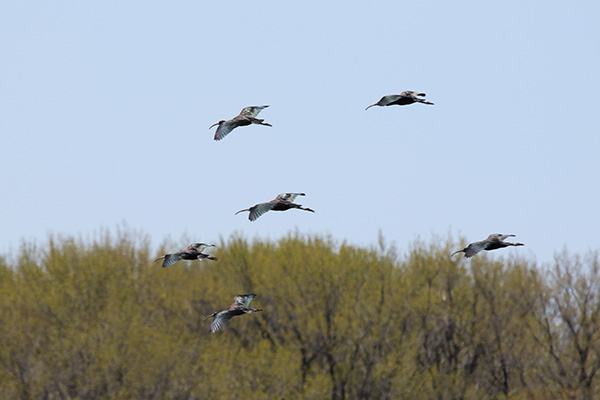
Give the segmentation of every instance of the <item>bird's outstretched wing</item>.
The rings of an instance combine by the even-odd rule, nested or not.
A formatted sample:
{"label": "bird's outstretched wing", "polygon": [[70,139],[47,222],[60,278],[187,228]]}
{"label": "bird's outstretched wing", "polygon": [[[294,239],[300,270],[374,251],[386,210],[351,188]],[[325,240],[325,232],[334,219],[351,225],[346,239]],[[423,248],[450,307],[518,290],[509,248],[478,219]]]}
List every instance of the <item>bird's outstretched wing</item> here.
{"label": "bird's outstretched wing", "polygon": [[402,91],[398,97],[408,97],[413,98],[417,96],[416,92],[408,90],[409,91]]}
{"label": "bird's outstretched wing", "polygon": [[398,94],[384,96],[381,100],[385,99],[385,103],[388,104],[392,104],[404,98],[408,98],[413,97],[409,94],[406,93],[408,92],[402,92],[401,94],[397,95]]}
{"label": "bird's outstretched wing", "polygon": [[234,315],[233,313],[227,310],[217,313],[217,314],[214,318],[211,324],[210,329],[211,333],[214,333],[218,331],[223,328]]}
{"label": "bird's outstretched wing", "polygon": [[268,107],[269,107],[269,105],[265,105],[263,106],[250,106],[243,108],[239,115],[255,117],[264,109]]}
{"label": "bird's outstretched wing", "polygon": [[486,249],[490,242],[486,241],[479,241],[481,242],[476,242],[469,244],[469,246],[465,249],[464,254],[465,252],[465,257],[468,258],[472,257],[482,251]]}
{"label": "bird's outstretched wing", "polygon": [[215,133],[214,140],[218,141],[222,139],[226,136],[234,129],[239,126],[240,126],[239,121],[235,119],[233,119],[220,124],[219,125]]}
{"label": "bird's outstretched wing", "polygon": [[205,249],[209,247],[213,247],[215,246],[211,244],[201,243],[194,243],[187,248],[190,249],[194,249],[198,251],[198,252],[202,252]]}
{"label": "bird's outstretched wing", "polygon": [[174,264],[182,259],[182,254],[180,253],[176,253],[172,254],[166,254],[165,256],[157,258],[155,262],[159,260],[164,258],[162,265],[163,268],[167,268]]}
{"label": "bird's outstretched wing", "polygon": [[305,196],[305,193],[280,193],[273,201],[282,200],[293,202],[297,196]]}
{"label": "bird's outstretched wing", "polygon": [[256,294],[252,293],[251,294],[239,295],[234,298],[234,301],[231,307],[238,306],[236,305],[241,305],[247,308],[248,308],[251,302],[256,295]]}
{"label": "bird's outstretched wing", "polygon": [[254,221],[260,217],[260,216],[269,211],[274,207],[274,203],[260,203],[250,208],[249,220]]}
{"label": "bird's outstretched wing", "polygon": [[513,234],[492,234],[494,235],[490,235],[490,239],[495,240],[502,242],[508,238],[511,237],[515,237],[515,235]]}
{"label": "bird's outstretched wing", "polygon": [[426,93],[421,92],[409,91],[403,91],[400,96],[411,99],[415,102],[419,102],[425,104],[433,105],[435,104],[419,97],[425,97]]}

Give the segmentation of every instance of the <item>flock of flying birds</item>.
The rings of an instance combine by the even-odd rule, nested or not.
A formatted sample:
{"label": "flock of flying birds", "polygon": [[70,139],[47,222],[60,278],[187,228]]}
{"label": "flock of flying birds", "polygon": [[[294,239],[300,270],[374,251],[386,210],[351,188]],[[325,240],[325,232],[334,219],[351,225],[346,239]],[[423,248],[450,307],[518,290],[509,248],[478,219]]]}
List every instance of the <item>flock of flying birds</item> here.
{"label": "flock of flying birds", "polygon": [[[229,120],[221,120],[208,128],[217,127],[214,137],[214,141],[220,141],[237,127],[255,124],[272,127],[272,125],[257,117],[260,112],[269,106],[247,106],[235,117]],[[261,311],[262,309],[250,307],[250,303],[257,294],[252,293],[236,296],[231,306],[224,310],[215,312],[204,319],[214,318],[210,327],[211,334],[219,331],[234,316]],[[249,208],[240,210],[236,214],[249,211],[249,221],[254,221],[268,211],[283,211],[291,209],[297,209],[315,213],[312,209],[303,207],[299,204],[293,203],[297,196],[305,196],[305,193],[282,193],[269,202],[259,203]],[[517,243],[505,242],[507,238],[516,236],[512,234],[491,234],[484,240],[471,243],[466,247],[451,254],[450,257],[463,251],[465,258],[469,258],[484,250],[489,251],[511,246],[523,246],[523,243]],[[163,260],[162,267],[167,268],[181,260],[200,260],[207,259],[217,261],[216,257],[203,253],[203,250],[214,245],[202,243],[193,243],[182,251],[163,255],[154,261]],[[425,93],[410,91],[404,91],[397,95],[385,95],[377,102],[368,106],[365,110],[375,106],[406,105],[418,103],[429,105],[435,104],[424,99]]]}

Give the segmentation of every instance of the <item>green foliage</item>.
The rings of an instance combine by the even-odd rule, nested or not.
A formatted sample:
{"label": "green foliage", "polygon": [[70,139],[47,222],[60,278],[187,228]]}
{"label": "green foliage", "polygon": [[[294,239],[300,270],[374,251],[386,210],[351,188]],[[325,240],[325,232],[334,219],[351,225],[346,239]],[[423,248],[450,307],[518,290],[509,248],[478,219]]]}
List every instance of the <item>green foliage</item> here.
{"label": "green foliage", "polygon": [[[220,261],[181,262],[167,269],[161,268],[143,235],[126,230],[113,235],[105,231],[93,238],[51,237],[44,247],[25,243],[12,263],[0,257],[0,399],[130,399],[398,399],[549,399],[591,399],[599,397],[600,341],[600,260],[596,252],[584,258],[562,254],[552,269],[545,271],[524,260],[495,260],[482,253],[468,262],[449,259],[453,242],[415,243],[403,258],[380,237],[380,249],[357,248],[326,237],[291,234],[275,242],[232,237],[213,251]],[[263,308],[264,312],[234,318],[219,334],[210,334],[205,316],[227,307],[236,294],[258,292],[253,306]]]}

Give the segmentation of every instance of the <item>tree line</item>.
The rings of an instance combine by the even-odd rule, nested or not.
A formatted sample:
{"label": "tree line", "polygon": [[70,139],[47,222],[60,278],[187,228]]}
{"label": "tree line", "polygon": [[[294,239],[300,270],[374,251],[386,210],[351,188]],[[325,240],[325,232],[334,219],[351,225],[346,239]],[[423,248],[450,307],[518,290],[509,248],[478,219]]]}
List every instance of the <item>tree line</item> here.
{"label": "tree line", "polygon": [[[506,258],[499,254],[479,255],[469,261],[449,259],[450,252],[460,246],[451,240],[417,241],[403,254],[380,238],[380,247],[358,247],[324,236],[293,233],[278,240],[247,239],[236,234],[222,241],[212,253],[220,259],[216,262],[183,261],[165,270],[152,261],[156,256],[189,245],[164,243],[158,252],[151,251],[147,236],[125,229],[116,233],[104,232],[89,238],[51,236],[45,244],[24,243],[16,254],[0,256],[0,398],[7,399],[445,399],[600,399],[600,385],[597,373],[600,366],[600,257],[596,251],[584,256],[558,253],[552,266],[542,266],[524,258]],[[252,305],[265,311],[234,318],[220,333],[210,334],[206,316],[229,305],[236,294],[258,293]]]}

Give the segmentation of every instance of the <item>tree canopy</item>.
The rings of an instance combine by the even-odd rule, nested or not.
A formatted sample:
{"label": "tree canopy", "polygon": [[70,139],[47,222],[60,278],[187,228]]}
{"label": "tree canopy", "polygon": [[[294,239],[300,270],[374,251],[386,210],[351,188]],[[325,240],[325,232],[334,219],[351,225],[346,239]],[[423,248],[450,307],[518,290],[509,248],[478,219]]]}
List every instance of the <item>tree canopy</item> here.
{"label": "tree canopy", "polygon": [[[164,248],[151,252],[148,239],[135,232],[123,231],[113,234],[106,232],[93,238],[52,237],[44,244],[24,243],[18,253],[0,259],[0,399],[237,399],[241,398],[262,399],[592,399],[600,397],[600,385],[597,372],[600,367],[600,258],[596,251],[585,256],[558,254],[554,265],[542,267],[524,258],[503,258],[503,253],[481,254],[468,261],[448,257],[459,245],[451,240],[413,243],[405,256],[392,247],[360,248],[324,236],[295,234],[273,241],[232,236],[210,250],[220,261],[182,261],[165,270],[153,258],[178,248]],[[222,331],[211,335],[205,316],[228,307],[237,294],[258,293],[252,305],[265,311],[234,318]]]}

